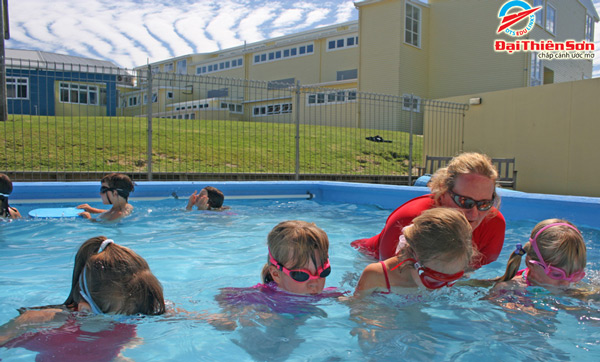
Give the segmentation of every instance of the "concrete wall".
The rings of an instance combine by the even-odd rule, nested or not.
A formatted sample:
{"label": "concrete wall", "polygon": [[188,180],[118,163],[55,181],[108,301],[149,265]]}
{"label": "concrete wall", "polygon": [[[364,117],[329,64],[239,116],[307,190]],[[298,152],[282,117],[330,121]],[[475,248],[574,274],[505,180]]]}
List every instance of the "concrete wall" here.
{"label": "concrete wall", "polygon": [[[482,97],[482,104],[472,106],[465,113],[463,150],[484,152],[492,157],[515,157],[518,174],[518,190],[530,192],[600,197],[600,163],[597,158],[600,153],[600,122],[598,122],[600,113],[600,78],[470,95],[445,99],[454,102],[468,102],[470,97]],[[426,137],[436,137],[441,140],[441,134],[426,133]],[[424,155],[429,154],[432,150],[425,145]]]}

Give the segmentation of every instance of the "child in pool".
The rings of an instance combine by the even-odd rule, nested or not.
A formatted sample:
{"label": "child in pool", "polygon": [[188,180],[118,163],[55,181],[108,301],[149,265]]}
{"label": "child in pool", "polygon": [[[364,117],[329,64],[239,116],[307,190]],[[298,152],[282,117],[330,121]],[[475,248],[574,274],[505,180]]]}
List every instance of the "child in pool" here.
{"label": "child in pool", "polygon": [[266,305],[269,314],[286,313],[297,315],[321,314],[315,306],[311,305],[311,301],[316,302],[323,298],[330,297],[338,297],[343,294],[332,291],[333,288],[325,288],[325,279],[331,272],[328,255],[329,241],[326,233],[314,224],[303,221],[292,220],[282,222],[275,226],[268,235],[268,247],[267,262],[264,266],[261,275],[262,282],[250,288],[223,288],[216,298],[226,314],[216,314],[210,315],[209,321],[218,328],[226,329],[235,328],[235,319],[239,319],[244,314],[248,312],[253,313],[247,307],[251,305],[259,306],[262,311]]}
{"label": "child in pool", "polygon": [[[498,282],[493,289],[507,289],[524,288],[531,285],[564,288],[579,281],[585,276],[586,256],[586,246],[580,231],[570,222],[559,219],[547,219],[539,223],[533,228],[529,241],[522,247],[519,243],[516,249],[509,257],[505,274],[493,281]],[[525,262],[527,268],[518,271],[523,255],[526,255]]]}
{"label": "child in pool", "polygon": [[471,228],[463,213],[455,209],[439,207],[424,211],[421,215],[414,219],[412,224],[403,229],[396,256],[389,259],[368,265],[364,270],[356,287],[355,296],[367,295],[375,291],[381,292],[386,294],[392,292],[392,287],[396,287],[395,291],[400,292],[399,288],[409,288],[424,287],[430,289],[436,289],[446,286],[452,286],[454,282],[463,276],[465,270],[473,259],[476,252],[471,241]]}
{"label": "child in pool", "polygon": [[196,206],[198,210],[202,210],[221,211],[228,208],[223,206],[224,198],[224,194],[220,190],[216,188],[211,186],[207,186],[200,191],[200,193],[194,192],[189,198],[186,208],[187,212],[193,210],[193,206]]}
{"label": "child in pool", "polygon": [[13,190],[13,186],[12,182],[8,176],[0,172],[0,218],[7,218],[11,219],[20,218],[21,216],[18,210],[14,207],[10,207],[8,199]]}
{"label": "child in pool", "polygon": [[135,337],[135,324],[111,323],[109,328],[104,324],[102,330],[91,332],[82,327],[82,317],[89,314],[158,315],[165,313],[165,305],[162,286],[150,270],[146,261],[132,250],[117,244],[103,236],[90,238],[82,244],[75,257],[71,290],[64,304],[20,309],[21,315],[0,327],[0,345],[9,348],[21,347],[40,352],[39,359],[51,356],[57,360],[61,360],[58,356],[65,358],[92,353],[90,349],[98,348],[93,360],[112,360],[124,345]]}
{"label": "child in pool", "polygon": [[78,215],[91,220],[91,214],[101,214],[98,218],[108,221],[114,221],[129,215],[133,211],[133,206],[128,203],[129,194],[134,191],[134,184],[127,175],[119,173],[111,173],[102,178],[101,183],[100,194],[103,204],[112,205],[111,209],[107,210],[94,208],[86,204],[79,205],[77,208],[86,210]]}

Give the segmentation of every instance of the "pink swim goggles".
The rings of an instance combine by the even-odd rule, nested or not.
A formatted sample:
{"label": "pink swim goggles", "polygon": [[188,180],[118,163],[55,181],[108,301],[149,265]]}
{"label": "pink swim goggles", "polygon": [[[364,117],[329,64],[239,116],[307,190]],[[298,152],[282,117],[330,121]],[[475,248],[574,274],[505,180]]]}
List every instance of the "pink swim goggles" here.
{"label": "pink swim goggles", "polygon": [[316,275],[313,275],[310,271],[306,269],[290,270],[286,268],[281,264],[275,260],[269,250],[269,260],[271,264],[272,264],[287,275],[294,280],[298,282],[306,282],[310,280],[316,279],[325,278],[331,273],[331,269],[330,264],[328,259],[324,265],[317,269]]}
{"label": "pink swim goggles", "polygon": [[529,240],[536,254],[540,261],[530,260],[531,263],[537,265],[541,266],[544,270],[547,276],[555,280],[565,280],[569,282],[577,282],[584,278],[585,274],[585,270],[580,270],[575,272],[568,276],[563,269],[553,266],[546,264],[541,254],[537,245],[537,237],[545,230],[553,226],[566,226],[577,231],[579,234],[580,232],[578,229],[571,225],[566,223],[553,223],[544,227],[536,233],[533,239],[530,238]]}

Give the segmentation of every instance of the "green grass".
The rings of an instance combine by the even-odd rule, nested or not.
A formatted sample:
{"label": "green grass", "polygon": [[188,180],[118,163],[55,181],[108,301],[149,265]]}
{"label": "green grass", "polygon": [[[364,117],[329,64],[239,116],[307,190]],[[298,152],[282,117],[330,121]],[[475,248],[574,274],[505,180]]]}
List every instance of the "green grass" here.
{"label": "green grass", "polygon": [[[147,120],[143,118],[121,117],[80,117],[10,116],[8,121],[0,123],[0,145],[4,151],[0,154],[0,168],[6,171],[147,172],[148,144]],[[245,173],[295,173],[295,138],[296,126],[292,124],[266,123],[220,120],[189,120],[153,119],[152,132],[152,167],[154,172]],[[403,132],[321,126],[308,126],[300,125],[300,173],[376,175],[406,175],[408,170],[409,135]],[[413,160],[420,160],[422,151],[422,136],[414,136]],[[365,137],[379,135],[392,143],[382,143],[367,141]]]}

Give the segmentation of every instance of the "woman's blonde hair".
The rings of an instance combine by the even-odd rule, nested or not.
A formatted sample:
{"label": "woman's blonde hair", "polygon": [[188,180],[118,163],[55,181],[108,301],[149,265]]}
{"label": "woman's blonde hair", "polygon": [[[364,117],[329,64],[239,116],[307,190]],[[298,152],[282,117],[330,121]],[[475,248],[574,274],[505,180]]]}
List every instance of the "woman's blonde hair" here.
{"label": "woman's blonde hair", "polygon": [[498,173],[489,156],[480,153],[472,152],[466,152],[452,158],[446,167],[438,169],[432,177],[428,185],[433,193],[435,199],[438,204],[441,197],[448,191],[453,189],[455,185],[458,176],[468,174],[477,174],[488,178],[495,183],[498,177]]}
{"label": "woman's blonde hair", "polygon": [[444,260],[464,259],[465,268],[477,253],[472,244],[472,230],[470,225],[463,213],[456,209],[441,207],[436,207],[425,211],[413,220],[412,226],[404,228],[403,234],[408,244],[400,250],[398,256],[403,259],[410,258],[414,258],[423,264],[435,259],[439,259],[442,255]]}
{"label": "woman's blonde hair", "polygon": [[107,239],[104,235],[88,239],[83,243],[76,254],[72,280],[72,287],[68,298],[63,304],[73,309],[82,299],[80,292],[81,288],[79,284],[80,277],[85,267],[87,285],[92,298],[103,313],[109,313],[129,315],[136,314],[157,315],[165,313],[165,306],[162,285],[152,273],[146,261],[131,249],[114,243],[108,244],[103,250],[99,250],[103,241]]}
{"label": "woman's blonde hair", "polygon": [[[303,221],[292,220],[282,222],[275,226],[268,235],[268,249],[275,260],[282,265],[291,265],[289,269],[298,269],[303,268],[311,259],[317,268],[321,266],[328,260],[328,255],[329,241],[326,233],[314,224]],[[267,262],[263,268],[262,273],[262,277],[263,283],[273,282],[273,279],[269,271],[270,262],[267,258]]]}
{"label": "woman's blonde hair", "polygon": [[[554,225],[544,230],[537,236],[536,243],[540,253],[546,264],[563,269],[568,276],[575,272],[584,269],[586,265],[587,257],[585,242],[581,234],[572,223],[561,219],[546,219],[537,224],[533,229],[531,233],[530,240],[534,238],[541,229],[551,224],[564,223],[571,225],[574,228],[564,225]],[[504,275],[493,280],[498,282],[512,280],[519,269],[523,253],[519,249],[512,252],[509,258]],[[533,260],[540,261],[529,240],[522,248],[526,256]]]}

